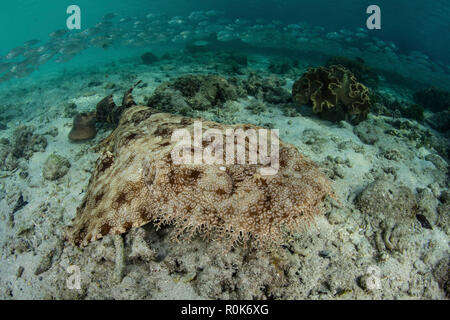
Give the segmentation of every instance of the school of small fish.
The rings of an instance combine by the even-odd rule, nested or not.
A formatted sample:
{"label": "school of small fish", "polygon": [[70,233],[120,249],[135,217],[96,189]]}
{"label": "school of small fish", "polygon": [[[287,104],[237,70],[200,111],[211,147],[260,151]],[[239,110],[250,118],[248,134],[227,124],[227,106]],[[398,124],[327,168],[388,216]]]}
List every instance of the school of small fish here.
{"label": "school of small fish", "polygon": [[424,54],[419,52],[411,52],[407,54],[400,53],[398,47],[392,42],[386,42],[375,37],[369,36],[367,29],[361,28],[352,31],[344,29],[339,31],[328,32],[322,27],[312,26],[302,22],[295,24],[285,24],[280,21],[265,21],[260,19],[253,21],[238,18],[234,20],[226,17],[223,12],[213,10],[209,11],[195,11],[186,16],[169,17],[165,15],[151,13],[141,17],[121,17],[116,13],[107,13],[95,26],[82,30],[71,31],[62,29],[52,32],[46,42],[34,39],[26,42],[22,45],[11,50],[3,57],[0,56],[0,83],[15,78],[25,78],[44,64],[52,60],[57,63],[67,62],[85,50],[91,47],[105,49],[115,46],[147,47],[151,45],[167,43],[182,44],[191,43],[195,46],[207,46],[212,39],[222,42],[237,41],[257,46],[298,48],[309,48],[313,50],[322,46],[349,47],[375,54],[382,53],[386,55],[403,57],[407,61],[418,61],[428,71],[450,72],[450,67],[441,62],[434,61]]}

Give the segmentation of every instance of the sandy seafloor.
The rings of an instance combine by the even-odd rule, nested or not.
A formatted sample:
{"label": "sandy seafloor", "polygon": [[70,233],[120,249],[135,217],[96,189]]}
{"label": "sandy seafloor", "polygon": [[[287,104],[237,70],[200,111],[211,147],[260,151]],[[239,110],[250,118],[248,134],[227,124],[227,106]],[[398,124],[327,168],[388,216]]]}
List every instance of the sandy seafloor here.
{"label": "sandy seafloor", "polygon": [[[449,273],[448,269],[449,247],[448,200],[447,163],[430,147],[417,145],[411,135],[419,136],[430,131],[439,145],[449,142],[440,134],[415,121],[372,114],[358,129],[345,122],[333,123],[318,119],[305,106],[289,113],[281,105],[270,105],[256,114],[247,108],[253,97],[229,103],[221,115],[208,111],[197,115],[209,119],[231,123],[252,123],[280,129],[281,139],[298,147],[301,153],[313,159],[331,178],[338,200],[327,202],[324,214],[298,232],[276,252],[266,253],[259,250],[238,248],[230,252],[222,252],[219,244],[200,239],[182,243],[169,242],[170,227],[157,231],[150,225],[130,231],[125,237],[126,268],[123,280],[115,279],[115,249],[113,237],[108,236],[80,250],[64,242],[61,235],[64,226],[70,225],[83,196],[98,155],[95,146],[111,132],[111,128],[101,126],[95,139],[82,143],[71,143],[68,138],[74,112],[89,111],[104,97],[113,91],[115,100],[119,102],[125,90],[140,78],[147,85],[134,90],[135,101],[142,104],[159,84],[183,74],[216,72],[215,67],[194,59],[190,61],[164,60],[151,65],[142,65],[138,56],[114,64],[109,64],[90,71],[69,72],[63,76],[47,75],[0,87],[0,103],[7,127],[0,131],[0,138],[11,138],[14,129],[20,125],[32,126],[34,133],[44,135],[48,143],[44,151],[34,152],[30,159],[19,159],[19,166],[13,171],[3,171],[0,183],[0,299],[9,299],[269,299],[445,299]],[[427,217],[433,229],[424,228],[415,218],[409,226],[384,211],[377,217],[363,212],[355,205],[358,195],[376,179],[386,179],[394,194],[379,194],[381,198],[403,200],[395,195],[398,186],[406,186],[413,192],[419,211]],[[43,178],[43,163],[53,152],[68,159],[71,165],[67,174],[58,180],[50,181]],[[267,70],[270,58],[253,55],[240,78],[253,71],[265,77],[272,76]],[[78,265],[81,271],[81,290],[67,289],[66,280],[70,275],[66,270],[69,265]],[[408,92],[382,82],[380,90],[395,96],[404,97]],[[286,80],[285,87],[289,91],[296,76],[291,73],[281,76]],[[368,273],[374,271],[380,287],[372,287]],[[297,77],[306,69],[307,62],[297,70]],[[68,106],[72,103],[76,104],[75,111]],[[398,126],[395,121],[405,124]]]}

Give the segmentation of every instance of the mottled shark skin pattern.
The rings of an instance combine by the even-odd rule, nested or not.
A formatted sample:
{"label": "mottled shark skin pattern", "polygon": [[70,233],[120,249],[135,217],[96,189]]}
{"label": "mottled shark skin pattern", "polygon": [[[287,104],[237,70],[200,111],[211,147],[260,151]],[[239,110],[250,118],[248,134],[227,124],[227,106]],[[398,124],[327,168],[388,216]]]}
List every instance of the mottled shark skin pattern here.
{"label": "mottled shark skin pattern", "polygon": [[[65,238],[74,245],[84,246],[107,235],[123,233],[151,222],[158,227],[169,224],[174,226],[172,237],[186,239],[198,235],[207,239],[223,241],[227,245],[235,245],[243,242],[261,246],[280,244],[286,231],[295,230],[321,212],[322,200],[333,193],[328,179],[313,162],[301,155],[294,146],[279,141],[279,171],[274,175],[261,175],[259,169],[266,166],[255,164],[175,164],[170,153],[178,142],[171,139],[175,129],[186,129],[193,137],[195,119],[161,112],[145,106],[132,106],[123,112],[118,126],[101,145],[101,153],[90,181],[83,201],[79,207],[73,225],[65,230]],[[212,128],[224,132],[228,129],[260,129],[248,124],[231,126],[208,121],[202,121],[203,131]]]}

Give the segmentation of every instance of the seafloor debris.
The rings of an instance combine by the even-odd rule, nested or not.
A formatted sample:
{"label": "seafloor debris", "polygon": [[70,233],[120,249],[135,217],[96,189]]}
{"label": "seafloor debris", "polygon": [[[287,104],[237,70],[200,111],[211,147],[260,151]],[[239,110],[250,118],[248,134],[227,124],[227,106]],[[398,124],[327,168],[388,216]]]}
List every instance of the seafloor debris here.
{"label": "seafloor debris", "polygon": [[356,206],[363,212],[372,216],[377,216],[394,217],[396,220],[413,221],[415,217],[415,210],[417,207],[415,197],[411,190],[405,186],[396,186],[390,181],[386,179],[378,179],[367,186],[357,199]]}
{"label": "seafloor debris", "polygon": [[450,213],[449,215],[450,209],[450,193],[448,190],[444,190],[446,191],[443,191],[439,199],[440,202],[437,209],[438,214],[438,218],[437,225],[442,228],[447,235],[450,235]]}
{"label": "seafloor debris", "polygon": [[114,276],[115,280],[119,283],[121,282],[124,276],[126,264],[124,241],[122,237],[123,236],[119,234],[114,236],[115,252],[116,253],[115,262]]}
{"label": "seafloor debris", "polygon": [[183,110],[207,110],[212,107],[222,104],[230,100],[236,100],[238,96],[237,88],[226,80],[226,79],[216,75],[186,75],[178,78],[171,82],[164,83],[158,87],[148,101],[148,106],[164,111],[170,112],[185,113]]}
{"label": "seafloor debris", "polygon": [[430,229],[431,231],[432,227],[432,226],[428,220],[425,216],[421,214],[417,214],[416,217],[417,219],[420,223],[423,228]]}
{"label": "seafloor debris", "polygon": [[96,117],[95,112],[89,112],[87,113],[80,113],[75,116],[73,121],[73,125],[71,130],[68,136],[70,140],[75,141],[80,141],[92,139],[96,136],[96,129],[95,125],[96,121]]}
{"label": "seafloor debris", "polygon": [[450,298],[450,270],[449,266],[450,264],[450,260],[448,257],[442,259],[438,262],[434,268],[433,273],[433,275],[436,280],[439,284],[440,287],[445,291],[447,298]]}
{"label": "seafloor debris", "polygon": [[14,170],[18,165],[20,158],[30,159],[34,152],[43,152],[47,146],[47,139],[41,134],[34,133],[34,128],[29,126],[21,125],[14,130],[13,134],[12,141],[5,138],[0,141],[0,170]]}
{"label": "seafloor debris", "polygon": [[124,95],[123,99],[122,100],[122,109],[125,109],[136,105],[136,103],[132,95],[133,90],[140,84],[142,83],[142,80],[140,80],[136,83],[129,89],[127,91]]}
{"label": "seafloor debris", "polygon": [[410,228],[414,223],[418,207],[414,193],[407,186],[398,186],[388,179],[379,178],[367,186],[356,199],[356,207],[360,209],[362,213],[368,215],[368,222],[374,230],[377,230],[376,239],[376,246],[381,253],[386,249],[392,251],[396,250],[401,251],[405,249],[408,243],[407,236],[410,232]]}
{"label": "seafloor debris", "polygon": [[14,145],[13,151],[14,155],[18,158],[23,157],[27,159],[31,157],[34,152],[44,152],[47,145],[47,139],[43,136],[39,134],[34,133],[34,128],[29,126],[21,125],[15,129],[13,133]]}
{"label": "seafloor debris", "polygon": [[[75,244],[84,246],[109,234],[119,234],[153,221],[158,226],[166,224],[175,225],[174,239],[184,235],[189,238],[197,234],[206,238],[222,240],[230,245],[251,240],[260,245],[279,243],[283,238],[284,232],[295,229],[304,222],[320,212],[322,200],[332,192],[328,178],[308,159],[302,156],[294,146],[280,142],[279,162],[280,166],[277,174],[270,176],[261,175],[259,170],[264,165],[173,164],[171,152],[176,143],[171,141],[171,136],[175,129],[185,129],[192,135],[194,128],[194,119],[159,112],[145,106],[135,106],[124,111],[118,126],[106,140],[95,171],[90,181],[84,201],[77,210],[77,216],[72,227],[65,231],[66,239]],[[258,129],[252,125],[230,126],[204,120],[202,124],[204,130],[211,128],[222,131],[233,128]]]}
{"label": "seafloor debris", "polygon": [[25,207],[28,203],[28,201],[25,201],[22,194],[20,194],[14,207],[12,211],[12,215],[13,214]]}
{"label": "seafloor debris", "polygon": [[371,107],[368,88],[356,81],[355,76],[348,70],[340,66],[330,66],[329,68],[321,67],[309,69],[301,78],[294,83],[292,90],[292,94],[295,102],[299,104],[304,104],[311,103],[313,108],[313,112],[329,120],[338,121],[345,119],[352,120],[359,122],[366,119]]}
{"label": "seafloor debris", "polygon": [[55,154],[51,154],[47,159],[44,164],[43,171],[43,177],[48,180],[56,180],[66,175],[71,165],[70,164],[69,160],[59,155]]}
{"label": "seafloor debris", "polygon": [[277,77],[272,77],[264,78],[255,73],[251,73],[246,80],[243,80],[241,86],[248,94],[257,98],[273,104],[286,103],[292,102],[292,97],[288,90],[283,87],[285,84],[285,80],[281,78]]}

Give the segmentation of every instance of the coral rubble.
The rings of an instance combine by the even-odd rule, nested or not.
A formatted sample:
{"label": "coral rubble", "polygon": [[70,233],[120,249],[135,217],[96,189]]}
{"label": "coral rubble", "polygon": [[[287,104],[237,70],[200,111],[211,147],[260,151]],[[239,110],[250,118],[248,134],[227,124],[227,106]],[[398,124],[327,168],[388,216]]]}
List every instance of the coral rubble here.
{"label": "coral rubble", "polygon": [[251,73],[248,78],[242,81],[241,86],[248,94],[257,98],[273,104],[288,103],[292,101],[292,97],[288,90],[284,89],[285,82],[282,78],[272,77],[264,78],[255,73]]}
{"label": "coral rubble", "polygon": [[330,66],[329,68],[321,67],[309,69],[301,78],[294,83],[292,90],[292,94],[295,102],[299,104],[304,104],[311,103],[313,108],[313,112],[318,114],[329,120],[338,121],[344,119],[352,120],[359,122],[366,119],[371,107],[368,88],[356,81],[355,76],[348,70],[340,66]]}
{"label": "coral rubble", "polygon": [[16,128],[13,133],[12,141],[5,138],[0,143],[0,170],[14,170],[18,166],[18,162],[20,158],[30,159],[34,152],[43,152],[47,146],[47,139],[43,135],[34,133],[34,129],[29,126],[21,125]]}
{"label": "coral rubble", "polygon": [[408,221],[414,220],[416,207],[417,206],[414,194],[412,192],[407,186],[398,186],[392,185],[392,182],[385,179],[378,179],[367,186],[367,188],[357,197],[357,207],[363,212],[372,216],[376,215],[392,217],[399,220]]}
{"label": "coral rubble", "polygon": [[[194,119],[159,112],[154,109],[142,106],[136,106],[125,110],[118,126],[103,144],[103,150],[89,184],[85,199],[79,207],[73,226],[66,230],[66,239],[75,244],[84,246],[109,234],[119,234],[151,222],[157,225],[170,224],[175,226],[174,239],[184,235],[189,238],[197,234],[210,239],[218,239],[232,245],[252,239],[255,244],[263,245],[278,243],[283,239],[284,231],[292,230],[320,212],[322,200],[332,193],[328,178],[308,159],[302,156],[294,146],[280,142],[279,167],[277,174],[270,176],[261,175],[259,169],[263,165],[245,164],[220,165],[216,164],[173,164],[171,152],[176,143],[170,140],[175,129],[185,129],[192,134],[194,127]],[[202,124],[204,129],[212,128],[224,131],[231,128],[258,129],[252,125],[229,126],[205,120]]]}
{"label": "coral rubble", "polygon": [[216,75],[187,75],[178,78],[171,82],[165,83],[158,87],[148,101],[148,106],[164,111],[181,113],[179,112],[187,109],[200,110],[206,110],[210,108],[224,103],[229,100],[236,100],[238,97],[237,88],[233,85],[229,83],[226,79]]}
{"label": "coral rubble", "polygon": [[69,161],[65,158],[61,156],[56,154],[51,154],[47,159],[44,164],[43,171],[43,177],[48,180],[56,180],[66,175],[66,174],[71,166]]}
{"label": "coral rubble", "polygon": [[449,298],[450,296],[450,270],[449,266],[450,264],[450,260],[447,258],[442,258],[436,265],[433,271],[433,275],[436,280],[439,284],[439,286],[443,289],[445,293],[447,298]]}
{"label": "coral rubble", "polygon": [[375,242],[380,253],[383,253],[386,249],[390,251],[402,251],[406,249],[409,244],[409,237],[411,228],[414,224],[418,210],[418,205],[414,194],[412,190],[405,186],[398,186],[388,179],[380,178],[370,184],[360,193],[356,199],[356,206],[366,217],[367,223],[371,225],[376,232]]}

